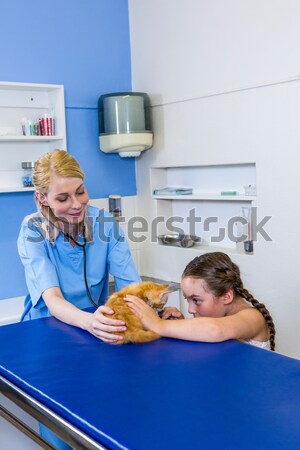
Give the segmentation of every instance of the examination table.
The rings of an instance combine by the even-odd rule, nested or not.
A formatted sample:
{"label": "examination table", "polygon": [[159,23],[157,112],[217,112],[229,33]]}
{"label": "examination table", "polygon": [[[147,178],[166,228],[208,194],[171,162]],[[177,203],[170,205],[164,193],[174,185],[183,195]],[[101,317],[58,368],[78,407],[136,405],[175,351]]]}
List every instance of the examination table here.
{"label": "examination table", "polygon": [[[164,338],[146,344],[126,345],[112,345],[104,343],[88,333],[60,322],[53,317],[0,327],[0,385],[2,393],[37,419],[52,429],[76,449],[146,450],[300,450],[300,361],[232,340],[222,343],[197,343]],[[2,409],[2,416],[8,413]]]}

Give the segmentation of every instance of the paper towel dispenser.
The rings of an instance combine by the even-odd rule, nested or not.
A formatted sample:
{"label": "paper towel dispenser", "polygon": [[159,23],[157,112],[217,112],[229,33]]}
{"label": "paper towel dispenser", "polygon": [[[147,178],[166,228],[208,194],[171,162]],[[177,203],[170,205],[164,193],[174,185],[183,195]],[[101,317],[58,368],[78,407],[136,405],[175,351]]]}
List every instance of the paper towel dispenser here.
{"label": "paper towel dispenser", "polygon": [[117,92],[99,96],[98,106],[99,122],[99,139],[100,149],[106,153],[119,153],[121,157],[136,157],[140,155],[142,151],[146,150],[152,147],[153,143],[153,137],[151,115],[150,100],[148,94],[137,92]]}

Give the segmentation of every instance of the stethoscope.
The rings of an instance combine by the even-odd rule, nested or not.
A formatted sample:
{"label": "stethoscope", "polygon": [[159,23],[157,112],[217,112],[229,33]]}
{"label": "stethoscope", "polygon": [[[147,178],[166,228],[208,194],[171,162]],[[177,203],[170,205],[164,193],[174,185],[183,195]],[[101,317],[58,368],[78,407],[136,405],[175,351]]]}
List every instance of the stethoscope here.
{"label": "stethoscope", "polygon": [[46,220],[48,220],[51,225],[52,225],[63,234],[66,238],[71,240],[77,246],[83,249],[84,265],[84,277],[86,292],[89,299],[94,306],[98,308],[99,306],[93,299],[90,292],[87,280],[87,266],[86,247],[87,241],[85,235],[85,226],[83,226],[82,232],[84,240],[83,244],[74,239],[74,237],[68,233],[63,232],[63,231],[47,218]]}
{"label": "stethoscope", "polygon": [[85,226],[83,226],[82,233],[83,233],[84,243],[82,244],[75,240],[69,233],[64,233],[61,229],[62,234],[73,242],[79,247],[83,249],[84,265],[84,277],[86,292],[88,297],[92,304],[98,308],[99,306],[93,299],[90,292],[87,280],[87,264],[86,249],[86,245],[87,241],[85,235]]}

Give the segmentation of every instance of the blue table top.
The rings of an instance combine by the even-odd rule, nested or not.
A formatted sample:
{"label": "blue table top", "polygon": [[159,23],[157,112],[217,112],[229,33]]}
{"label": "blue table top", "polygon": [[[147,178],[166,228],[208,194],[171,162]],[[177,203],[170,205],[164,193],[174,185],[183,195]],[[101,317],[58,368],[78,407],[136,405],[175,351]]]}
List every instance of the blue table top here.
{"label": "blue table top", "polygon": [[62,323],[53,318],[49,318],[0,327],[0,374],[101,444],[110,449],[155,450],[295,450],[300,448],[300,361],[234,341],[215,344],[189,342],[164,338],[147,344],[113,346],[102,342],[86,332]]}

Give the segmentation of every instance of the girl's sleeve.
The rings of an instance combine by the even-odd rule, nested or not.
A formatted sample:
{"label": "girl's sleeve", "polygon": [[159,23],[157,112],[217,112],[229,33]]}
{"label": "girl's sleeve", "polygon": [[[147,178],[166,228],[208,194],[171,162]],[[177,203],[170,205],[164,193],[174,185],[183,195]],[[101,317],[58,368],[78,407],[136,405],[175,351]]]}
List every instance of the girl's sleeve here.
{"label": "girl's sleeve", "polygon": [[45,238],[37,226],[32,221],[32,219],[27,220],[25,219],[22,224],[17,243],[19,255],[24,266],[26,282],[33,306],[39,309],[45,305],[41,297],[43,292],[50,287],[59,286],[59,282],[55,266],[50,259]]}

